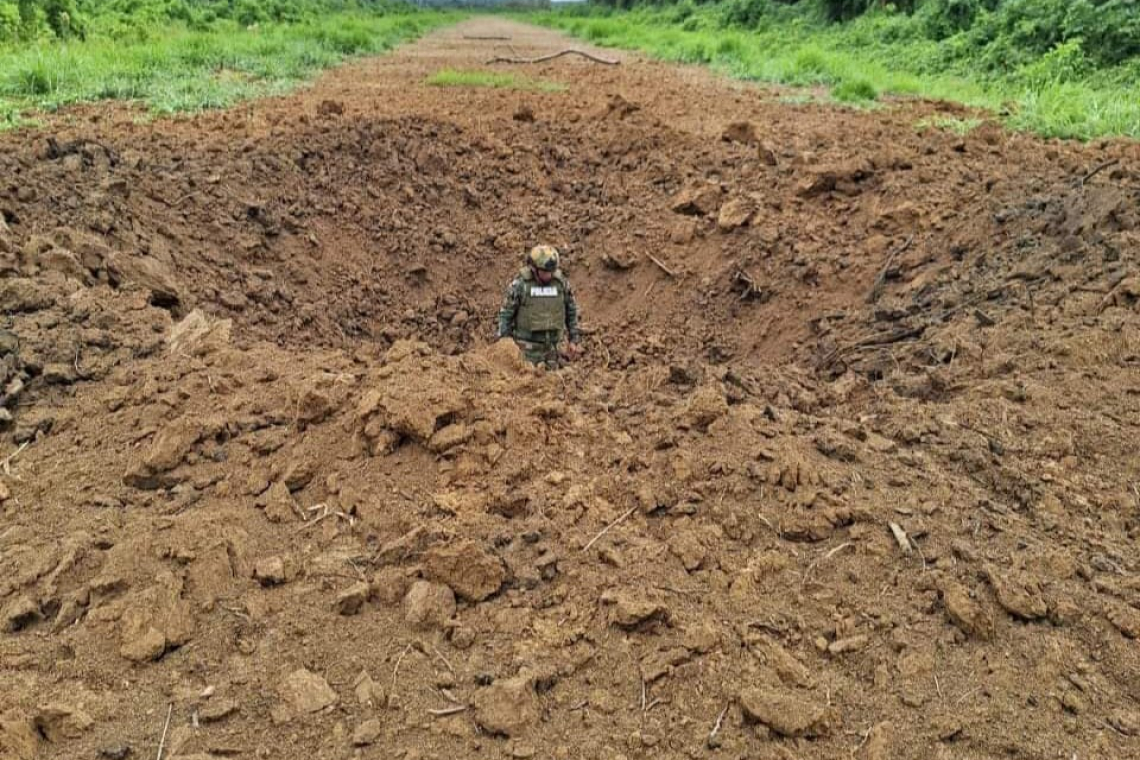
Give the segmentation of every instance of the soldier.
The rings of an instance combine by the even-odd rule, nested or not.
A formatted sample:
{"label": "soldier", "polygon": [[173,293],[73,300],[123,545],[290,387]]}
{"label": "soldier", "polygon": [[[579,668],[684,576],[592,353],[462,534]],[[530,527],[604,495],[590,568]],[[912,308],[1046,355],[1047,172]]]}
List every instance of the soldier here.
{"label": "soldier", "polygon": [[[578,325],[579,313],[569,282],[559,268],[559,253],[553,246],[540,245],[533,248],[526,257],[526,263],[511,283],[498,316],[498,338],[514,338],[529,362],[555,369],[559,367],[563,358],[572,359],[578,355],[580,334]],[[569,343],[564,351],[560,351],[559,346],[564,336]]]}

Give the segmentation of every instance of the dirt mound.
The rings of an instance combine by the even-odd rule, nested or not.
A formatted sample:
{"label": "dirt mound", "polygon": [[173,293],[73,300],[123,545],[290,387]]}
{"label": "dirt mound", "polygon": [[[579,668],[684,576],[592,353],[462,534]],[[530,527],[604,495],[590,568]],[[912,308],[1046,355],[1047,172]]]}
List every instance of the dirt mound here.
{"label": "dirt mound", "polygon": [[[6,142],[0,216],[4,455],[0,462],[0,756],[117,757],[155,753],[170,710],[165,757],[639,757],[1030,757],[1091,752],[1127,758],[1140,740],[1140,601],[1134,545],[1140,531],[1140,465],[1133,452],[1139,410],[1136,146],[1050,144],[985,128],[967,137],[914,131],[926,103],[867,113],[790,106],[694,72],[638,61],[611,68],[561,60],[537,73],[570,84],[569,94],[434,90],[421,83],[434,70],[488,57],[453,29],[391,57],[333,72],[309,93],[148,127],[104,108]],[[586,315],[587,358],[555,374],[526,365],[511,342],[491,342],[493,312],[526,244],[541,238],[561,246]],[[552,35],[496,20],[479,24],[538,53],[561,44]]]}

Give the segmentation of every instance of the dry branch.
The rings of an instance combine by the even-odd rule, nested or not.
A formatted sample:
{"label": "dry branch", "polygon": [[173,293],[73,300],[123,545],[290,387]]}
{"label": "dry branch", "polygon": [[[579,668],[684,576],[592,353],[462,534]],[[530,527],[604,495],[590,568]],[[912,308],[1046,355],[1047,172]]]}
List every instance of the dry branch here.
{"label": "dry branch", "polygon": [[1103,162],[1095,167],[1083,176],[1080,181],[1080,185],[1083,186],[1100,172],[1104,170],[1120,163],[1120,159],[1116,158]]}
{"label": "dry branch", "polygon": [[889,527],[897,543],[904,554],[909,554],[912,550],[912,546],[908,537],[903,528],[896,523],[890,521]]}
{"label": "dry branch", "polygon": [[660,260],[651,254],[646,253],[647,257],[657,266],[670,277],[676,277],[676,273],[668,267]]}
{"label": "dry branch", "polygon": [[621,62],[616,60],[601,58],[587,52],[575,49],[566,49],[553,54],[534,58],[514,58],[498,56],[486,61],[487,65],[498,63],[519,64],[533,64],[547,62],[568,55],[577,55],[597,63],[607,65],[617,65]]}
{"label": "dry branch", "polygon": [[876,302],[881,295],[889,271],[897,257],[908,249],[913,241],[913,236],[910,236],[902,245],[894,249],[890,254],[885,264],[874,281],[872,288],[867,298],[867,303],[872,304]]}
{"label": "dry branch", "polygon": [[605,527],[588,542],[582,549],[583,552],[587,551],[590,547],[610,530],[622,522],[634,512],[637,507],[631,507],[617,519]]}
{"label": "dry branch", "polygon": [[165,743],[171,720],[173,708],[173,703],[170,703],[168,707],[168,712],[165,723],[157,753],[156,760],[162,760],[163,752],[165,747]]}

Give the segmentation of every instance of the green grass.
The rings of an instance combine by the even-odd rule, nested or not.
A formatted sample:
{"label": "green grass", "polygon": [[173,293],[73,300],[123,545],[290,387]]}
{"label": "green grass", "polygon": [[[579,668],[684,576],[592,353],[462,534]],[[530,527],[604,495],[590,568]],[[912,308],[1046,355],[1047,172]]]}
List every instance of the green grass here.
{"label": "green grass", "polygon": [[918,34],[916,19],[901,14],[871,13],[843,25],[814,21],[796,6],[772,5],[779,9],[747,29],[725,22],[725,2],[688,6],[684,12],[643,7],[627,12],[585,7],[526,14],[527,20],[557,28],[601,46],[638,50],[663,60],[708,65],[728,75],[742,79],[816,88],[828,88],[834,101],[857,105],[872,104],[884,98],[918,97],[957,102],[996,113],[1010,128],[1034,132],[1043,136],[1084,139],[1111,136],[1140,137],[1140,61],[1130,61],[1104,70],[1086,65],[1070,42],[1040,56],[1024,57],[1019,65],[987,68],[956,48],[954,39],[937,43]]}
{"label": "green grass", "polygon": [[443,69],[433,74],[426,79],[428,85],[444,87],[465,87],[496,88],[550,92],[560,92],[565,90],[566,86],[560,83],[543,80],[538,80],[510,73],[491,72],[470,70]]}
{"label": "green grass", "polygon": [[226,22],[204,32],[174,28],[133,42],[96,39],[84,42],[55,42],[0,49],[0,129],[27,125],[26,115],[38,111],[52,111],[71,104],[109,99],[133,101],[157,114],[226,107],[246,99],[282,93],[350,57],[382,53],[441,24],[454,22],[459,16],[453,13],[407,11],[382,15],[355,13],[331,14],[319,20],[294,24],[275,24],[248,29]]}

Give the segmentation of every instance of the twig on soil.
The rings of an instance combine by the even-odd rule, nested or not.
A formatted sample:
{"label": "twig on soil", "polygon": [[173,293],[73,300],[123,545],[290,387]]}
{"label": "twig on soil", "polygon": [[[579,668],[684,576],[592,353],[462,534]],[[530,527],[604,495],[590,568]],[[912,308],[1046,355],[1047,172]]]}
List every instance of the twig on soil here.
{"label": "twig on soil", "polygon": [[608,525],[597,534],[583,547],[582,552],[586,551],[598,540],[609,531],[625,520],[631,514],[636,510],[636,506],[629,509],[613,522]]}
{"label": "twig on soil", "polygon": [[730,708],[730,703],[725,706],[718,716],[711,731],[707,739],[706,744],[711,747],[714,745],[715,739],[722,727],[723,720]]}
{"label": "twig on soil", "polygon": [[513,37],[498,35],[464,35],[462,39],[471,40],[505,41],[511,40]]}
{"label": "twig on soil", "polygon": [[944,702],[944,697],[937,674],[934,674],[934,681],[936,686],[936,690],[940,700]]}
{"label": "twig on soil", "polygon": [[438,658],[452,675],[456,675],[455,670],[448,661],[438,649],[438,648],[433,645],[432,647],[433,651]]}
{"label": "twig on soil", "polygon": [[845,542],[827,552],[823,559],[829,559],[836,554],[846,548],[853,546],[853,542]]}
{"label": "twig on soil", "polygon": [[660,260],[651,254],[646,253],[647,257],[664,272],[669,276],[674,278],[676,277],[676,273],[668,267]]}
{"label": "twig on soil", "polygon": [[826,367],[832,364],[836,359],[850,351],[870,347],[880,347],[885,346],[912,338],[921,336],[925,331],[928,325],[921,325],[916,327],[902,328],[893,331],[877,333],[842,347],[838,347],[829,353],[822,362],[822,367]]}
{"label": "twig on soil", "polygon": [[16,451],[7,456],[4,460],[2,466],[5,476],[11,476],[11,464],[20,453],[29,445],[30,441],[26,441],[18,447]]}
{"label": "twig on soil", "polygon": [[1101,163],[1095,167],[1083,176],[1080,181],[1080,186],[1083,186],[1090,180],[1102,171],[1120,163],[1120,158],[1115,158]]}
{"label": "twig on soil", "polygon": [[413,647],[413,643],[410,641],[398,657],[393,668],[392,681],[392,685],[390,690],[390,694],[394,694],[400,667],[404,658]]}
{"label": "twig on soil", "polygon": [[448,716],[463,712],[469,708],[465,705],[458,705],[440,709],[428,709],[427,711],[430,715],[438,717]]}
{"label": "twig on soil", "polygon": [[163,750],[164,752],[165,743],[171,719],[173,708],[173,703],[170,703],[168,707],[168,712],[157,753],[156,760],[162,760]]}
{"label": "twig on soil", "polygon": [[894,249],[890,254],[886,262],[874,281],[872,288],[866,299],[869,304],[876,303],[883,291],[888,273],[896,258],[908,249],[913,241],[914,237],[913,234],[902,244]]}
{"label": "twig on soil", "polygon": [[910,554],[913,548],[907,535],[900,525],[890,521],[889,527],[897,543],[904,554]]}
{"label": "twig on soil", "polygon": [[820,562],[829,559],[840,551],[853,545],[851,542],[846,542],[832,549],[824,555],[811,562],[804,572],[802,583],[806,584],[812,572]]}
{"label": "twig on soil", "polygon": [[649,702],[649,703],[645,708],[644,712],[646,713],[650,711],[654,707],[658,705],[663,703],[660,698],[655,698]]}
{"label": "twig on soil", "polygon": [[494,57],[486,62],[488,65],[496,63],[523,64],[530,64],[541,63],[553,60],[566,55],[578,55],[594,62],[606,65],[618,65],[621,61],[602,58],[580,50],[574,49],[566,49],[553,54],[534,58],[518,58]]}

